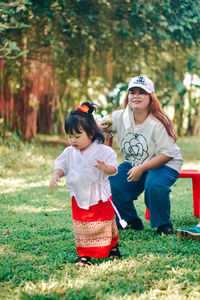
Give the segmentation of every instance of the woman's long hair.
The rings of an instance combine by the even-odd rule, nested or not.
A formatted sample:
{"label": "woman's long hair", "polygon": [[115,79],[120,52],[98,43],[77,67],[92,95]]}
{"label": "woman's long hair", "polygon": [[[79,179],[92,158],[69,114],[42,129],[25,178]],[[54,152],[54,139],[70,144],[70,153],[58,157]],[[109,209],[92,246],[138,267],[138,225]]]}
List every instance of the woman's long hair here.
{"label": "woman's long hair", "polygon": [[81,130],[84,130],[87,134],[87,135],[90,139],[92,136],[92,141],[93,143],[96,139],[99,143],[104,143],[104,136],[97,125],[97,124],[92,114],[95,109],[95,105],[91,103],[87,102],[83,102],[80,106],[78,106],[73,110],[71,112],[67,118],[66,117],[65,126],[65,130],[67,134],[81,133]]}
{"label": "woman's long hair", "polygon": [[[171,136],[175,142],[177,138],[177,134],[174,128],[174,126],[172,122],[167,115],[162,109],[160,104],[157,98],[154,93],[150,93],[150,98],[149,113],[150,113],[162,123],[166,129],[167,132],[169,136]],[[128,90],[124,100],[124,107],[125,109],[128,104],[128,98],[129,92]]]}

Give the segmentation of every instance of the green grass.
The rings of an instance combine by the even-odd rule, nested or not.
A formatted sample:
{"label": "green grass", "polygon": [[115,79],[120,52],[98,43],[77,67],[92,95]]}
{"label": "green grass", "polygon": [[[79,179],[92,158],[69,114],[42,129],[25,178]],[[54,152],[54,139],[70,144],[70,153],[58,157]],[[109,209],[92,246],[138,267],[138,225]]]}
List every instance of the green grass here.
{"label": "green grass", "polygon": [[[77,269],[72,265],[77,256],[73,233],[69,192],[65,191],[64,178],[56,191],[49,190],[48,185],[53,168],[53,162],[55,158],[62,150],[62,145],[57,144],[57,138],[52,141],[40,137],[44,143],[35,142],[30,144],[19,143],[11,140],[4,141],[0,147],[0,279],[0,299],[28,299],[32,300],[47,299],[111,299],[175,299],[200,299],[200,243],[196,241],[181,241],[175,236],[155,237],[154,233],[155,229],[151,229],[148,222],[144,218],[145,208],[142,194],[136,204],[139,214],[145,223],[145,229],[141,234],[130,230],[119,231],[119,242],[122,255],[121,260],[94,259],[95,266],[85,269]],[[193,215],[191,179],[179,179],[172,188],[171,196],[172,210],[172,221],[175,228],[186,227],[196,224],[198,220]],[[178,142],[185,160],[184,168],[200,168],[200,138],[182,138]]]}

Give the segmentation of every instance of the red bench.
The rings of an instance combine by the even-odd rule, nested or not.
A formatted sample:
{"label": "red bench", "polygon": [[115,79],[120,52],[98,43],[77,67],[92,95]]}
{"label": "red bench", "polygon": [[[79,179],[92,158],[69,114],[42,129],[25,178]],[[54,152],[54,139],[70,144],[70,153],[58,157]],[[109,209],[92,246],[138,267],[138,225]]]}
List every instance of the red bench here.
{"label": "red bench", "polygon": [[[200,217],[200,172],[197,170],[182,170],[180,174],[179,173],[179,178],[192,178],[193,197],[193,204],[194,216],[196,217]],[[146,208],[145,217],[146,220],[150,220],[150,213],[148,208]]]}

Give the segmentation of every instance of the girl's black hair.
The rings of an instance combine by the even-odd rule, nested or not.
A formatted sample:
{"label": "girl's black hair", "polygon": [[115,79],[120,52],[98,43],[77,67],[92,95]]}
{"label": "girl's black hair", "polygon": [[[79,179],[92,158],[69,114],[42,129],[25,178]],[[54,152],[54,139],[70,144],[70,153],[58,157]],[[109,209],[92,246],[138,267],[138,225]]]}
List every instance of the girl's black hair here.
{"label": "girl's black hair", "polygon": [[81,133],[81,129],[85,131],[89,137],[93,136],[92,137],[92,141],[93,143],[96,139],[99,143],[104,143],[104,136],[97,125],[97,124],[92,114],[95,109],[95,104],[87,102],[83,102],[81,105],[72,110],[68,117],[66,118],[65,125],[65,130],[67,134]]}

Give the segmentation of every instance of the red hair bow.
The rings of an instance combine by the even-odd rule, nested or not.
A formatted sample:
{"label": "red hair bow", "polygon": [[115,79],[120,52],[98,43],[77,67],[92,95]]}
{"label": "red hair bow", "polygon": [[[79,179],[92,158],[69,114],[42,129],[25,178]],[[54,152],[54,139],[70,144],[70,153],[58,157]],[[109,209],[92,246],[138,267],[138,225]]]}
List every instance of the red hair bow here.
{"label": "red hair bow", "polygon": [[77,107],[76,105],[75,110],[80,110],[85,113],[88,113],[89,109],[90,108],[86,105],[81,105],[83,106],[80,105],[78,106]]}

